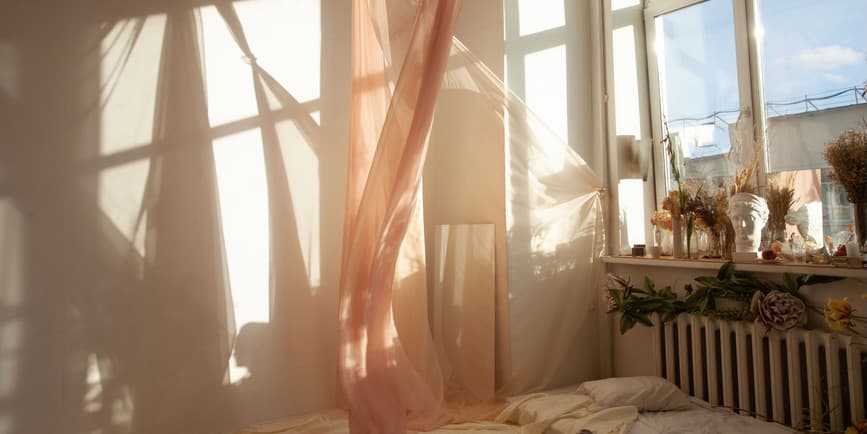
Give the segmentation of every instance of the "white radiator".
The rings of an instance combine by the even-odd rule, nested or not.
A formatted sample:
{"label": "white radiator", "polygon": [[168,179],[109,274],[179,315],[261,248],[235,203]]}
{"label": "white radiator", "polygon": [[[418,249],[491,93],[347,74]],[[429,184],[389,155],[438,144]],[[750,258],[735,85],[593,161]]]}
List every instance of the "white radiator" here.
{"label": "white radiator", "polygon": [[794,329],[783,333],[771,330],[766,334],[763,326],[748,322],[718,320],[683,314],[673,322],[662,324],[659,316],[655,314],[654,345],[658,373],[676,384],[685,392],[715,405],[731,408],[745,414],[791,426],[798,429],[842,431],[853,421],[865,418],[865,381],[867,377],[867,339],[820,331]]}

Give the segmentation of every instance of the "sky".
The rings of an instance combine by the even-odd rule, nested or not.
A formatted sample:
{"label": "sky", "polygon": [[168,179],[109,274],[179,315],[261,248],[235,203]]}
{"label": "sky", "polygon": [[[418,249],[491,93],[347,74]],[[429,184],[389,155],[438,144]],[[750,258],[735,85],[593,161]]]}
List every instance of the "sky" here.
{"label": "sky", "polygon": [[[809,107],[803,103],[790,105],[776,104],[833,94],[847,88],[862,86],[867,79],[867,0],[758,0],[757,34],[762,64],[762,78],[766,101],[770,103],[768,117],[803,112]],[[711,0],[660,16],[656,22],[663,40],[657,43],[664,83],[663,96],[669,121],[684,118],[703,118],[715,112],[734,111],[720,116],[728,122],[733,122],[740,106],[738,91],[734,22],[731,0]],[[811,110],[854,104],[856,95],[851,92],[833,99],[814,102]],[[726,131],[715,131],[711,140],[725,145],[716,152],[724,152],[727,148]]]}
{"label": "sky", "polygon": [[[759,4],[760,19],[763,24],[763,70],[766,98],[770,102],[789,101],[803,99],[805,95],[827,95],[835,91],[854,86],[862,86],[867,79],[867,0],[761,0]],[[854,95],[849,93],[848,98],[817,103],[821,109],[829,104],[840,105],[854,102]]]}

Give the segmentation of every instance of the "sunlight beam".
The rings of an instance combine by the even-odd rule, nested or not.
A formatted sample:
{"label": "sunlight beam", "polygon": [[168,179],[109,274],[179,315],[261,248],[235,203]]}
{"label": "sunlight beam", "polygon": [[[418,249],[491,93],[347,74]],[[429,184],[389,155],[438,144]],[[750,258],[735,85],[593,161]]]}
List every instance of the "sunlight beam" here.
{"label": "sunlight beam", "polygon": [[297,229],[297,233],[309,285],[314,296],[321,284],[320,211],[321,206],[320,195],[320,184],[319,159],[306,139],[297,122],[290,120],[277,123],[277,132],[292,201],[293,211]]}
{"label": "sunlight beam", "polygon": [[[525,100],[532,111],[565,143],[568,137],[568,117],[566,91],[567,86],[566,65],[566,48],[564,44],[548,49],[528,54],[525,59]],[[552,172],[556,172],[562,169],[566,155],[566,148],[560,143],[544,143],[550,147],[548,154]]]}
{"label": "sunlight beam", "polygon": [[244,60],[244,55],[232,36],[223,18],[214,6],[201,8],[202,32],[204,36],[202,44],[208,103],[208,115],[211,127],[258,115],[258,112],[250,64]]}
{"label": "sunlight beam", "polygon": [[634,29],[632,25],[614,29],[613,34],[613,52],[614,56],[613,67],[615,94],[615,122],[617,135],[632,135],[636,137],[641,137],[639,98],[635,38]]}
{"label": "sunlight beam", "polygon": [[[270,246],[269,211],[263,147],[260,129],[252,130],[215,140],[213,146],[226,260],[231,291],[236,332],[240,330],[248,323],[270,323]],[[246,367],[238,366],[234,356],[230,361],[229,380],[234,384],[250,375]]]}
{"label": "sunlight beam", "polygon": [[321,76],[320,70],[321,52],[321,0],[260,0],[256,1],[240,1],[233,3],[244,29],[245,36],[257,59],[257,63],[287,90],[299,104],[320,98]]}
{"label": "sunlight beam", "polygon": [[563,26],[565,25],[565,17],[564,0],[518,0],[519,26],[519,35],[523,36]]}
{"label": "sunlight beam", "polygon": [[[101,89],[99,119],[100,136],[99,141],[101,156],[111,155],[149,145],[152,141],[163,45],[165,36],[167,17],[163,14],[117,22],[101,41],[100,85]],[[139,255],[144,255],[144,230],[146,223],[138,220],[150,165],[150,160],[142,159],[127,164],[114,166],[97,172],[98,183],[91,183],[89,177],[83,178],[83,186],[87,189],[97,188],[94,194],[100,209],[122,235],[129,240]]]}
{"label": "sunlight beam", "polygon": [[153,139],[154,115],[161,58],[167,18],[165,15],[155,15],[144,18],[136,18],[115,23],[112,29],[101,42],[102,52],[100,67],[101,74],[100,149],[100,155],[108,155],[150,143]]}

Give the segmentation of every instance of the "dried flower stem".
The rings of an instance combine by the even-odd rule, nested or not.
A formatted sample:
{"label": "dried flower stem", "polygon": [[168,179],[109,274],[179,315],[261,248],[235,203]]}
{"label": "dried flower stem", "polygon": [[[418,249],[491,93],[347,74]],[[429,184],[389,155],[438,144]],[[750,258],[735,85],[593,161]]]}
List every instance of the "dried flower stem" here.
{"label": "dried flower stem", "polygon": [[770,229],[775,232],[785,231],[785,216],[794,205],[795,201],[795,193],[793,188],[794,182],[794,176],[788,174],[771,177],[767,197],[767,203],[769,210],[769,217],[768,224]]}
{"label": "dried flower stem", "polygon": [[670,210],[675,214],[679,215],[687,207],[687,197],[683,189],[681,175],[677,158],[677,154],[675,151],[667,122],[667,120],[663,120],[663,143],[669,155],[669,163],[673,178],[677,186],[677,195],[678,205],[676,210]]}
{"label": "dried flower stem", "polygon": [[824,154],[825,159],[833,168],[832,178],[843,186],[850,202],[867,202],[867,131],[859,131],[849,130],[827,144]]}

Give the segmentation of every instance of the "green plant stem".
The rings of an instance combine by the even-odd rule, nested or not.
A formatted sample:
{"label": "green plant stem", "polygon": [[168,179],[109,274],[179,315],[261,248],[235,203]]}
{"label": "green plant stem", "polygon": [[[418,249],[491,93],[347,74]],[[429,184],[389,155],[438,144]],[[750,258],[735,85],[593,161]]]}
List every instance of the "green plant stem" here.
{"label": "green plant stem", "polygon": [[[663,322],[671,321],[681,313],[697,314],[709,317],[730,320],[746,320],[752,315],[749,306],[754,294],[758,291],[768,293],[775,290],[799,296],[798,293],[802,286],[834,282],[843,278],[811,275],[791,275],[784,272],[782,284],[735,273],[733,262],[726,262],[720,268],[715,276],[698,276],[693,284],[687,284],[684,288],[685,295],[676,294],[669,285],[659,290],[649,278],[645,277],[644,288],[636,287],[626,278],[612,274],[609,275],[609,284],[606,290],[610,304],[609,313],[617,312],[621,313],[620,329],[621,335],[638,323],[652,327],[651,315],[655,313],[660,315]],[[742,307],[734,309],[717,308],[718,299],[728,299],[740,302]],[[808,304],[808,308],[824,315],[824,309]],[[867,317],[852,314],[851,318],[861,321],[867,321]]]}
{"label": "green plant stem", "polygon": [[694,227],[695,217],[693,213],[689,213],[687,216],[686,235],[687,259],[691,258],[691,238],[693,233]]}

